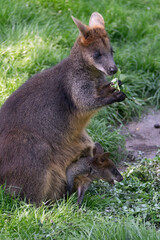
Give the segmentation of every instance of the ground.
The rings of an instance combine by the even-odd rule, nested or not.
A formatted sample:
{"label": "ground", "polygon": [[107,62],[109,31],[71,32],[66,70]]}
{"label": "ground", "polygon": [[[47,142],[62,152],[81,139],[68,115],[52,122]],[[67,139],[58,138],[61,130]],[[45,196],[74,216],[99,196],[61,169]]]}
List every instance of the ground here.
{"label": "ground", "polygon": [[132,164],[138,158],[146,157],[147,158],[153,158],[157,155],[155,154],[160,154],[160,128],[155,128],[155,124],[160,125],[160,110],[158,111],[151,109],[149,109],[146,113],[142,115],[140,119],[135,119],[131,122],[125,125],[123,129],[122,134],[126,135],[126,144],[127,156],[121,164],[120,170],[123,171],[126,169],[125,162]]}

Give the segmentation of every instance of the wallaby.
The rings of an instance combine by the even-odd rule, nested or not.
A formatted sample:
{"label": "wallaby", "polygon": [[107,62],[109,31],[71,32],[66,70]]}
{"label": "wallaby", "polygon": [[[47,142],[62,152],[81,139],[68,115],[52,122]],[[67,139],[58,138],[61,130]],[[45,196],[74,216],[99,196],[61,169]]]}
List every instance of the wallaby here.
{"label": "wallaby", "polygon": [[119,182],[123,180],[123,178],[119,171],[117,169],[114,163],[109,159],[110,153],[106,152],[104,153],[103,149],[99,143],[96,143],[93,152],[94,156],[92,157],[87,157],[81,158],[76,162],[72,163],[68,168],[66,173],[67,179],[67,191],[69,195],[73,192],[78,191],[78,203],[79,207],[81,206],[84,196],[85,193],[89,187],[90,183],[94,180],[99,179],[101,179],[111,184],[114,184],[114,180],[118,181]]}
{"label": "wallaby", "polygon": [[115,91],[108,83],[107,87],[109,94],[102,96],[97,95],[97,89],[106,83],[106,75],[111,75],[116,73],[117,69],[113,59],[113,51],[107,34],[105,30],[103,17],[99,13],[95,12],[90,16],[89,27],[77,19],[72,17],[80,32],[80,35],[76,41],[71,51],[70,56],[58,64],[51,68],[43,71],[35,75],[28,80],[6,100],[0,111],[0,184],[6,184],[6,188],[9,187],[11,193],[15,195],[20,194],[21,197],[26,196],[26,199],[39,204],[42,200],[49,199],[53,201],[62,197],[65,192],[66,180],[66,170],[68,166],[82,155],[86,148],[90,148],[90,154],[91,157],[94,145],[92,140],[85,131],[85,129],[91,117],[102,107],[115,102],[123,101],[125,98],[125,93]]}

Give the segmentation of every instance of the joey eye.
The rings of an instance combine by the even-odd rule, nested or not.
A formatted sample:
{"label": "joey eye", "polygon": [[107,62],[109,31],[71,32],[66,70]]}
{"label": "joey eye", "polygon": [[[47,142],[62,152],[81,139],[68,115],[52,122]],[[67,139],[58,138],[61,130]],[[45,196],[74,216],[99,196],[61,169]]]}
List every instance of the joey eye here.
{"label": "joey eye", "polygon": [[116,175],[118,171],[116,170],[118,169],[113,169],[111,170],[112,174]]}
{"label": "joey eye", "polygon": [[103,162],[106,160],[103,158],[100,159],[102,163]]}
{"label": "joey eye", "polygon": [[93,56],[93,58],[97,60],[98,59],[103,55],[98,51],[96,51]]}

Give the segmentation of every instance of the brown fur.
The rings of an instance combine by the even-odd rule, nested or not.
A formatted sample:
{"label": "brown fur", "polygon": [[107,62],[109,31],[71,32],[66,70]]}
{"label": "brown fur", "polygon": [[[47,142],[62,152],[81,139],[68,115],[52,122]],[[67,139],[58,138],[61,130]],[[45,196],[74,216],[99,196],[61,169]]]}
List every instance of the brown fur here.
{"label": "brown fur", "polygon": [[102,39],[102,41],[106,42],[106,43],[109,47],[109,39],[107,34],[104,28],[102,28],[97,26],[93,28],[89,28],[89,29],[86,36],[85,37],[81,36],[80,36],[78,41],[84,46],[86,47],[91,44],[97,40]]}
{"label": "brown fur", "polygon": [[[83,156],[86,149],[90,149],[87,154],[92,157],[92,150],[94,145],[91,139],[85,131],[85,129],[91,117],[102,107],[115,102],[124,101],[125,95],[121,92],[110,92],[103,96],[97,95],[97,89],[106,83],[105,72],[109,74],[113,74],[112,68],[116,69],[110,49],[110,44],[108,39],[108,49],[105,43],[107,34],[102,29],[92,26],[89,33],[87,27],[79,21],[75,20],[78,27],[82,33],[83,38],[87,33],[90,44],[85,46],[77,40],[72,48],[70,56],[55,66],[39,73],[35,75],[28,80],[7,99],[0,111],[0,184],[6,184],[10,191],[16,194],[20,192],[22,197],[26,196],[27,200],[38,203],[46,199],[50,199],[53,201],[62,197],[65,192],[66,178],[66,170],[68,166],[82,155]],[[95,48],[105,53],[100,61],[94,59]],[[97,18],[95,13],[91,20],[91,25]],[[103,18],[99,13],[99,19]],[[102,71],[99,69],[102,65]]]}
{"label": "brown fur", "polygon": [[88,189],[91,182],[96,179],[101,179],[110,183],[110,184],[114,184],[114,180],[121,181],[123,180],[123,178],[117,169],[114,163],[109,159],[110,153],[104,153],[104,152],[100,144],[96,143],[95,146],[93,153],[94,153],[93,159],[92,157],[88,157],[80,158],[78,161],[73,163],[68,167],[67,172],[67,190],[70,194],[73,192],[78,191],[78,202],[79,206],[80,206],[83,200],[84,195],[87,189]]}

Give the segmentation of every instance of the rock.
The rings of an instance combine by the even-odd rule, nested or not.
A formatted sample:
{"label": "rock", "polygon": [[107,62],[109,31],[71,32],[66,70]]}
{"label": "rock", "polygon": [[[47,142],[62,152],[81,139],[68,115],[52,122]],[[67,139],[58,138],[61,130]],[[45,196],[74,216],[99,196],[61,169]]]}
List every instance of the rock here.
{"label": "rock", "polygon": [[154,124],[154,128],[160,128],[160,124]]}

